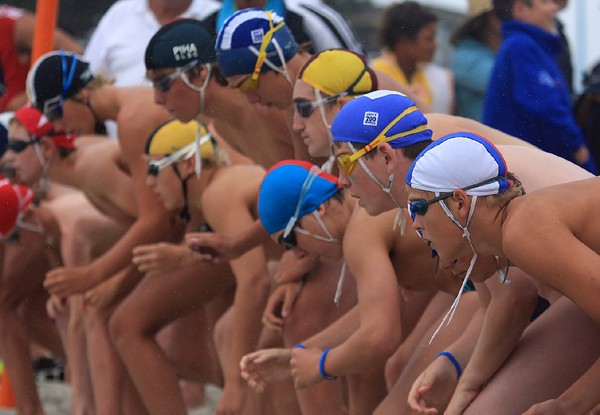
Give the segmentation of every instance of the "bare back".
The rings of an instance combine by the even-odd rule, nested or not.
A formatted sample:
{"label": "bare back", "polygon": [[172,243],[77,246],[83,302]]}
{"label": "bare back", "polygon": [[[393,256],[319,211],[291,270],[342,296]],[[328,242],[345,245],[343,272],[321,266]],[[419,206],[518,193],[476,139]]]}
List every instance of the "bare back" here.
{"label": "bare back", "polygon": [[[202,207],[205,212],[207,220],[212,224],[228,220],[241,220],[242,216],[246,216],[246,226],[250,225],[258,218],[257,205],[259,188],[266,171],[258,165],[237,165],[218,170],[210,184],[202,195]],[[283,252],[282,248],[269,239],[263,245],[267,258],[278,260]],[[241,225],[235,230],[243,229]]]}
{"label": "bare back", "polygon": [[588,179],[554,186],[527,194],[512,201],[508,206],[502,230],[503,248],[507,256],[520,268],[541,282],[550,286],[564,294],[581,307],[598,323],[600,323],[600,304],[597,300],[600,289],[600,278],[597,273],[600,266],[600,223],[597,219],[597,209],[600,204],[600,178],[595,177]]}
{"label": "bare back", "polygon": [[222,108],[226,113],[216,112],[220,115],[210,119],[212,126],[221,137],[235,150],[249,158],[266,169],[281,160],[294,158],[294,149],[290,132],[287,126],[284,113],[280,110],[274,108],[262,107],[248,103],[245,97],[240,96],[238,101],[229,108]]}
{"label": "bare back", "polygon": [[506,144],[516,145],[534,148],[536,147],[525,141],[488,126],[476,121],[463,117],[437,113],[427,113],[426,117],[428,121],[428,126],[432,131],[434,140],[454,132],[463,131],[469,131],[485,137],[497,145]]}
{"label": "bare back", "polygon": [[96,142],[90,145],[78,145],[77,158],[74,174],[78,175],[80,188],[96,208],[119,223],[127,226],[133,223],[138,213],[138,205],[132,196],[133,190],[133,184],[130,173],[121,155],[118,143],[114,140],[105,139],[100,142]]}
{"label": "bare back", "polygon": [[509,170],[516,174],[527,192],[531,192],[539,189],[545,187],[593,177],[592,174],[579,166],[567,160],[550,153],[534,148],[526,148],[522,146],[506,145],[499,145],[498,147],[505,159],[507,163]]}

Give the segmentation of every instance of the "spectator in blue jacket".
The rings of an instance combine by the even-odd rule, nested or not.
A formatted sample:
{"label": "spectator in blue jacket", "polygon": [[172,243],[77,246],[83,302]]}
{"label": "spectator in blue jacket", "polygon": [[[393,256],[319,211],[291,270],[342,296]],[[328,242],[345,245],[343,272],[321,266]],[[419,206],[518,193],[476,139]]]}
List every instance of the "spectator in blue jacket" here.
{"label": "spectator in blue jacket", "polygon": [[497,55],[495,64],[491,75],[484,107],[483,123],[530,142],[544,150],[555,154],[578,164],[593,173],[597,173],[597,168],[586,145],[581,131],[574,119],[569,91],[565,80],[556,62],[560,49],[560,41],[556,27],[557,4],[553,1],[541,0],[494,0],[494,10],[502,20],[503,42]]}

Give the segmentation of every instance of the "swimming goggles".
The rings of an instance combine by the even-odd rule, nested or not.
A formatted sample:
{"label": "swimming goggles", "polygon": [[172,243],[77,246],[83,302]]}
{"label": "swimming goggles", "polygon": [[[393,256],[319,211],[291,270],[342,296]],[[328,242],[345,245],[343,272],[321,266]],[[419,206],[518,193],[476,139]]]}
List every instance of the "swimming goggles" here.
{"label": "swimming goggles", "polygon": [[[424,199],[416,199],[408,201],[408,209],[413,221],[417,215],[423,216],[427,213],[429,205],[433,204],[452,196],[454,192],[444,192],[438,196],[428,200]],[[470,190],[475,188],[495,182],[506,179],[506,176],[498,176],[491,179],[486,180],[473,185],[468,186],[464,188],[460,188],[464,191]]]}
{"label": "swimming goggles", "polygon": [[170,89],[175,80],[179,78],[186,73],[186,72],[199,64],[199,60],[191,60],[188,64],[176,69],[173,73],[161,77],[157,79],[152,81],[153,88],[163,93],[167,93]]}
{"label": "swimming goggles", "polygon": [[347,96],[363,94],[365,92],[358,92],[354,91],[354,87],[358,84],[363,77],[368,68],[365,66],[358,76],[348,88],[338,94],[327,97],[319,100],[311,101],[296,101],[295,106],[297,113],[303,118],[308,118],[312,113],[315,109],[323,105],[334,102],[339,98]]}
{"label": "swimming goggles", "polygon": [[319,213],[315,210],[312,214],[316,221],[327,236],[326,237],[312,233],[302,228],[296,220],[292,229],[286,236],[284,231],[278,238],[278,244],[282,246],[287,250],[290,250],[296,247],[298,243],[295,231],[296,232],[310,237],[317,240],[337,244],[341,243],[339,240],[333,237],[322,220]]}
{"label": "swimming goggles", "polygon": [[198,143],[195,141],[185,146],[173,153],[159,160],[152,160],[148,162],[148,175],[157,177],[162,170],[180,160],[190,158],[200,151],[199,147],[214,139],[210,133],[201,137]]}

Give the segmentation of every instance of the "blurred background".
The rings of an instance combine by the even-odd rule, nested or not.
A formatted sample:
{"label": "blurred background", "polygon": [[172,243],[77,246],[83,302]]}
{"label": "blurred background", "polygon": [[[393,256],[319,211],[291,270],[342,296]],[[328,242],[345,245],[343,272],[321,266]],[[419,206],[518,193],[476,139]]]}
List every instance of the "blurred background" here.
{"label": "blurred background", "polygon": [[[575,91],[580,91],[583,73],[600,59],[600,0],[571,0],[559,16],[565,26],[566,33],[570,43],[574,70]],[[343,14],[350,22],[368,54],[373,57],[379,53],[376,34],[381,15],[387,5],[395,2],[391,0],[325,0],[325,2]],[[60,0],[59,26],[71,33],[85,44],[102,15],[115,0]],[[438,17],[438,46],[435,58],[436,63],[447,66],[453,50],[448,40],[454,28],[464,20],[467,12],[467,0],[416,0],[435,11]],[[13,5],[35,11],[36,0],[2,0],[0,3]],[[123,16],[124,24],[128,16]]]}

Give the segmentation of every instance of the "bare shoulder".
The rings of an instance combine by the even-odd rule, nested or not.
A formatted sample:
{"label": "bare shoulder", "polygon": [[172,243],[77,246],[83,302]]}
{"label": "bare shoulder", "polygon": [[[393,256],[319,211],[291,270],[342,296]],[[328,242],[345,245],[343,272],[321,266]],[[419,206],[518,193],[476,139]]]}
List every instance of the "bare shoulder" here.
{"label": "bare shoulder", "polygon": [[231,203],[237,200],[256,200],[258,193],[260,184],[266,171],[260,166],[252,164],[241,164],[223,168],[217,170],[210,184],[203,193],[203,205],[220,205],[226,203]]}
{"label": "bare shoulder", "polygon": [[363,208],[356,206],[355,210],[346,228],[344,239],[344,254],[349,258],[357,255],[360,257],[364,256],[365,247],[368,247],[370,255],[377,249],[381,249],[387,255],[393,244],[394,237],[400,234],[400,230],[392,231],[396,211],[385,212],[376,216],[370,216]]}
{"label": "bare shoulder", "polygon": [[581,180],[593,177],[593,175],[581,167],[563,158],[536,148],[510,145],[499,145],[498,147],[505,159],[510,171],[512,171],[522,183],[527,192],[532,192],[545,187]]}
{"label": "bare shoulder", "polygon": [[565,228],[574,234],[583,234],[589,232],[590,228],[596,226],[595,221],[589,219],[597,216],[597,207],[600,203],[600,178],[595,177],[556,185],[537,190],[512,200],[507,207],[506,218],[503,225],[503,240],[512,242],[524,239],[543,238],[538,240],[538,244],[549,235],[555,235],[558,229]]}
{"label": "bare shoulder", "polygon": [[163,108],[154,103],[152,88],[146,87],[124,87],[118,89],[119,110],[117,120],[119,135],[119,139],[124,149],[130,147],[134,142],[136,146],[145,145],[146,140],[155,129],[163,123],[172,118],[168,112]]}
{"label": "bare shoulder", "polygon": [[444,136],[448,134],[460,131],[469,131],[475,133],[484,137],[496,144],[507,144],[523,146],[534,148],[535,147],[523,140],[483,124],[474,120],[458,116],[438,113],[428,113],[426,116],[428,124],[432,131],[434,140]]}

